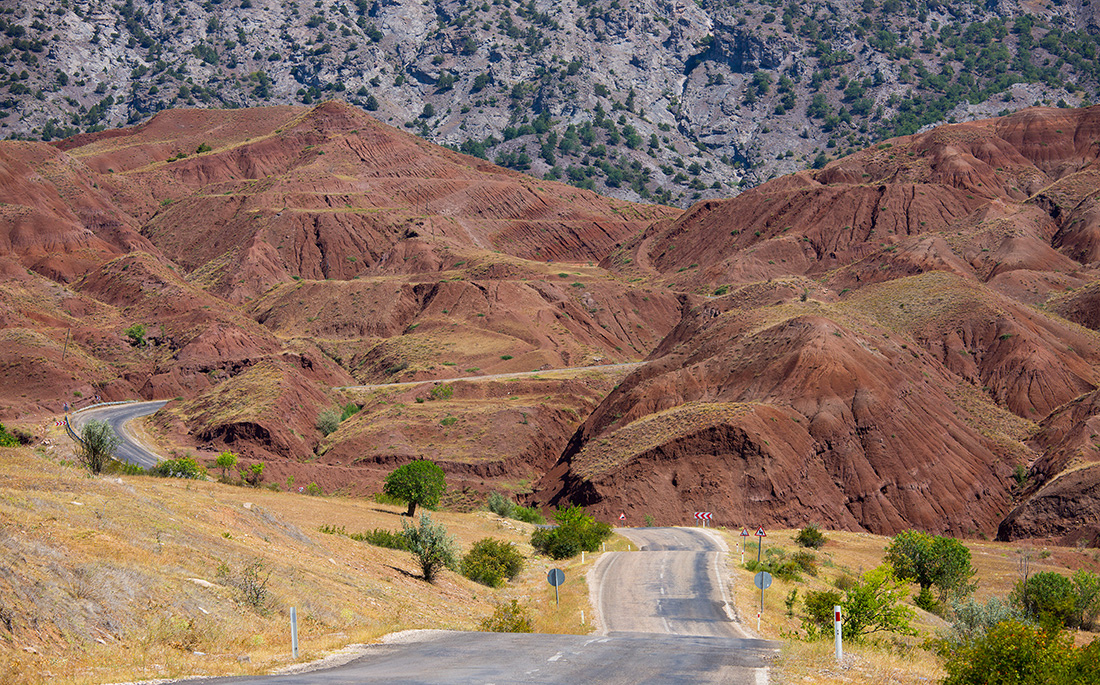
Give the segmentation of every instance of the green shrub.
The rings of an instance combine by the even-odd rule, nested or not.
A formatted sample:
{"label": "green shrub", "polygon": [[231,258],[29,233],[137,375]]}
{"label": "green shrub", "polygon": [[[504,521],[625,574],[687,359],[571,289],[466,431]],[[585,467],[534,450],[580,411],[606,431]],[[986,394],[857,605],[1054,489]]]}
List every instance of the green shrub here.
{"label": "green shrub", "polygon": [[146,331],[146,327],[142,324],[136,323],[131,326],[122,332],[130,339],[131,346],[140,347],[146,346],[146,342],[144,338]]}
{"label": "green shrub", "polygon": [[19,446],[20,442],[16,436],[11,433],[0,423],[0,447],[15,447]]}
{"label": "green shrub", "polygon": [[481,630],[489,632],[517,632],[529,633],[533,631],[533,626],[527,608],[519,604],[514,598],[509,603],[498,606],[492,615],[484,620],[481,625]]}
{"label": "green shrub", "polygon": [[539,510],[533,507],[525,507],[516,505],[510,518],[524,522],[540,525],[546,523],[545,519]]}
{"label": "green shrub", "polygon": [[809,591],[803,599],[803,608],[805,613],[802,621],[803,627],[810,639],[814,639],[832,634],[834,629],[834,607],[840,605],[842,596],[839,592],[831,591]]}
{"label": "green shrub", "polygon": [[354,533],[347,536],[354,540],[385,548],[409,551],[407,539],[400,533],[377,528],[372,531],[361,533]]}
{"label": "green shrub", "polygon": [[1074,647],[1072,638],[1069,634],[1059,630],[1047,631],[1016,620],[1005,620],[983,633],[959,643],[947,641],[941,642],[941,654],[945,660],[944,668],[948,672],[943,685],[1068,685],[1100,682],[1100,641],[1094,641],[1087,647],[1080,649]]}
{"label": "green shrub", "polygon": [[[793,558],[788,558],[786,550],[778,547],[774,547],[765,550],[761,562],[750,558],[744,565],[746,569],[754,573],[764,571],[778,578],[789,581],[796,581],[800,579],[799,573],[803,570],[803,566]],[[813,562],[814,573],[816,574],[816,558]]]}
{"label": "green shrub", "polygon": [[162,460],[149,469],[148,473],[153,476],[192,479],[203,479],[207,476],[206,469],[201,466],[190,455],[176,459]]}
{"label": "green shrub", "polygon": [[322,524],[319,528],[320,532],[325,534],[342,535],[346,536],[348,535],[344,526],[337,527],[329,524]]}
{"label": "green shrub", "polygon": [[461,565],[462,574],[470,579],[491,587],[500,587],[505,579],[512,580],[524,569],[524,558],[512,543],[489,538],[485,538],[475,543],[469,552],[463,557]]}
{"label": "green shrub", "polygon": [[582,507],[573,505],[556,511],[555,516],[558,526],[551,529],[539,529],[532,534],[531,543],[536,550],[554,559],[563,559],[575,556],[582,551],[592,552],[598,550],[600,543],[612,535],[611,527],[606,523],[598,522],[584,511]]}
{"label": "green shrub", "polygon": [[342,408],[342,412],[340,416],[340,422],[344,421],[353,416],[361,410],[360,406],[354,403],[349,403]]}
{"label": "green shrub", "polygon": [[408,546],[408,550],[416,555],[425,581],[431,583],[443,568],[455,569],[458,565],[455,539],[446,532],[445,526],[432,522],[429,513],[421,513],[419,526],[413,526],[407,521],[402,521],[403,529],[402,534]]}
{"label": "green shrub", "polygon": [[313,496],[323,496],[323,489],[313,481],[305,488],[305,494]]}
{"label": "green shrub", "polygon": [[265,462],[255,462],[239,472],[243,481],[251,487],[259,487],[262,481],[262,475],[265,468]]}
{"label": "green shrub", "polygon": [[799,567],[803,571],[812,576],[817,576],[819,572],[817,559],[815,553],[803,550],[797,552],[791,557],[791,561]]}
{"label": "green shrub", "polygon": [[827,542],[827,538],[815,524],[809,524],[798,532],[795,538],[795,543],[804,548],[819,549]]}
{"label": "green shrub", "polygon": [[429,395],[432,400],[448,400],[452,398],[454,393],[454,389],[452,385],[448,384],[435,385],[429,392]]}
{"label": "green shrub", "polygon": [[1077,595],[1072,580],[1053,571],[1035,573],[1025,581],[1019,581],[1012,594],[1012,599],[1028,616],[1038,618],[1041,622],[1054,621],[1059,627],[1076,624],[1076,613]]}
{"label": "green shrub", "polygon": [[955,602],[951,607],[953,619],[951,627],[953,635],[948,639],[961,640],[982,636],[1000,623],[1010,620],[1020,620],[1022,616],[1018,609],[1006,602],[994,597],[989,599],[984,604],[976,602],[971,598],[963,602]]}
{"label": "green shrub", "polygon": [[341,419],[341,412],[335,409],[326,409],[319,414],[316,420],[316,427],[323,435],[327,436],[334,432],[338,429]]}
{"label": "green shrub", "polygon": [[510,518],[514,511],[516,505],[508,498],[498,492],[491,492],[488,498],[487,505],[488,510],[504,518]]}

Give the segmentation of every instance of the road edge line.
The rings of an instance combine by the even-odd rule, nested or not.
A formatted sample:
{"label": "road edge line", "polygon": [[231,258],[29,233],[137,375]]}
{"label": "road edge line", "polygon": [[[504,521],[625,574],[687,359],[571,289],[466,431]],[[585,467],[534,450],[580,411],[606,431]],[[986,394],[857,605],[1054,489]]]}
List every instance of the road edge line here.
{"label": "road edge line", "polygon": [[609,565],[612,559],[619,552],[603,552],[585,575],[585,580],[589,590],[589,601],[594,613],[592,624],[595,629],[592,635],[607,636],[608,630],[604,619],[603,602],[603,581],[606,574],[605,567]]}

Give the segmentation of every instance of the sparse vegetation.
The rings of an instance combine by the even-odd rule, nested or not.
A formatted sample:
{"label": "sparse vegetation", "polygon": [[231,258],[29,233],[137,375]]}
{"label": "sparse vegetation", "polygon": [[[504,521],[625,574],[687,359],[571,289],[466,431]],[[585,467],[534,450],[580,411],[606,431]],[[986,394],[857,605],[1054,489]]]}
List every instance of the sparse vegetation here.
{"label": "sparse vegetation", "polygon": [[482,630],[488,632],[502,632],[525,633],[533,632],[533,626],[528,609],[524,606],[519,604],[517,600],[513,599],[508,602],[498,606],[492,615],[484,620],[481,625]]}
{"label": "sparse vegetation", "polygon": [[554,559],[564,559],[578,555],[582,551],[595,552],[601,543],[612,535],[611,527],[606,523],[598,522],[581,507],[572,505],[555,511],[556,528],[535,530],[531,538],[531,544],[538,551]]}
{"label": "sparse vegetation", "polygon": [[461,566],[462,574],[470,579],[491,587],[499,587],[506,580],[514,579],[524,568],[524,558],[512,543],[490,538],[485,538],[476,542],[470,550],[462,559]]}
{"label": "sparse vegetation", "polygon": [[795,542],[801,547],[813,549],[819,549],[825,545],[827,538],[816,525],[811,523],[801,529],[795,538]]}
{"label": "sparse vegetation", "polygon": [[82,465],[95,475],[103,471],[108,461],[114,457],[115,452],[121,444],[121,440],[107,421],[89,420],[83,427],[81,431],[81,443],[79,453],[79,459]]}
{"label": "sparse vegetation", "polygon": [[418,526],[414,526],[407,521],[402,522],[403,528],[402,535],[405,539],[408,550],[416,556],[425,582],[432,583],[440,571],[446,568],[455,570],[458,565],[456,544],[454,538],[448,534],[445,527],[432,521],[430,514],[426,512],[421,514]]}
{"label": "sparse vegetation", "polygon": [[192,456],[184,456],[177,459],[170,459],[162,460],[148,470],[149,475],[162,477],[190,479],[204,479],[207,475],[205,468],[198,464]]}

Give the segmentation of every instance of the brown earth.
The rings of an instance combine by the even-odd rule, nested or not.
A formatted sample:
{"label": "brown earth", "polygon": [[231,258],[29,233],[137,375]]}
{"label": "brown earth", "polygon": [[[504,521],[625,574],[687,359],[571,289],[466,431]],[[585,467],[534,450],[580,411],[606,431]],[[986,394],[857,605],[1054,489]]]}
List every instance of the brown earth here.
{"label": "brown earth", "polygon": [[[604,260],[603,265],[618,273],[704,294],[732,294],[703,301],[655,350],[647,367],[637,371],[600,405],[541,484],[540,502],[582,500],[609,516],[623,510],[639,515],[652,501],[675,502],[684,523],[693,511],[713,507],[724,521],[797,525],[815,519],[831,525],[891,532],[909,526],[965,533],[992,532],[1015,495],[1005,468],[1032,465],[1032,482],[1045,483],[1074,462],[1092,415],[1073,408],[1100,383],[1100,336],[1033,308],[1041,305],[1093,329],[1099,238],[1094,216],[1100,148],[1100,108],[1070,111],[1037,108],[999,119],[951,126],[890,141],[815,170],[777,179],[729,200],[702,201],[679,218],[657,221]],[[1047,500],[1038,500],[1029,533],[1040,535],[1036,522],[1059,517]],[[1092,470],[1059,485],[1065,498],[1078,486],[1086,501]],[[860,347],[849,349],[823,334],[832,325],[843,340],[854,335]],[[814,426],[819,407],[848,407]],[[837,455],[819,469],[817,455]],[[896,361],[909,358],[914,366],[897,368]],[[1020,523],[1004,534],[1024,535]],[[911,496],[927,487],[936,496]],[[891,437],[868,441],[878,430]],[[667,413],[669,425],[653,433]],[[759,428],[765,415],[771,431]]]}
{"label": "brown earth", "polygon": [[[460,499],[472,501],[498,487],[543,504],[573,499],[606,517],[660,506],[683,515],[712,508],[722,522],[797,525],[808,522],[887,533],[911,526],[963,535],[993,532],[1010,508],[1017,507],[1005,535],[1091,536],[1052,496],[1090,501],[1100,346],[1095,310],[1100,261],[1099,110],[1036,109],[892,140],[811,171],[776,179],[733,199],[703,201],[687,212],[632,204],[516,173],[418,140],[344,104],[166,112],[135,128],[79,136],[56,144],[2,143],[0,181],[0,419],[30,421],[91,398],[177,398],[152,424],[164,442],[208,457],[226,448],[267,464],[265,479],[319,484],[326,492],[371,493],[391,466],[424,455],[444,464]],[[473,381],[480,375],[639,360],[649,361],[618,384],[613,374],[573,380]],[[432,385],[350,394],[336,388],[353,384],[452,379],[452,398],[432,397]],[[319,414],[352,402],[363,408],[327,437],[316,427]],[[134,323],[145,325],[144,345],[125,334]],[[1013,476],[1018,466],[1031,478],[1022,490]]]}

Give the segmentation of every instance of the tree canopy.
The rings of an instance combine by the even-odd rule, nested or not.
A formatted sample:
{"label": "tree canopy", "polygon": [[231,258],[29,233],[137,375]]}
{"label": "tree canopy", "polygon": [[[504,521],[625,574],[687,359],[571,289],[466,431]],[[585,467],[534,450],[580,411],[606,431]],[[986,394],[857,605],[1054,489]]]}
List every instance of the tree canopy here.
{"label": "tree canopy", "polygon": [[384,482],[383,492],[387,495],[408,503],[407,515],[412,518],[418,505],[428,508],[434,508],[438,503],[446,487],[444,471],[437,465],[429,460],[416,460],[397,468],[387,476]]}

